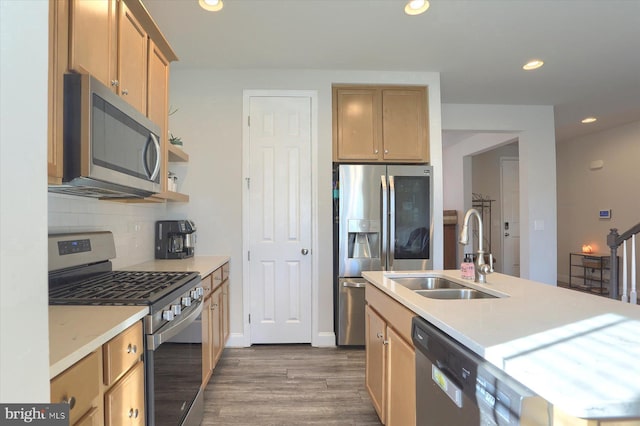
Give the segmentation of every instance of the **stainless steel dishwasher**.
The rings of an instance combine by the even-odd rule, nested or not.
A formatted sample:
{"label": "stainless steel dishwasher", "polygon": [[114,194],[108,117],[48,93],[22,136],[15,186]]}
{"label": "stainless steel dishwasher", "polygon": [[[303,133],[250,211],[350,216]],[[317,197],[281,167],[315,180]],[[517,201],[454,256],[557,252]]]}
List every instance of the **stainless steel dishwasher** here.
{"label": "stainless steel dishwasher", "polygon": [[548,403],[528,389],[420,317],[413,317],[412,337],[416,350],[416,422],[418,426],[533,425],[551,425]]}

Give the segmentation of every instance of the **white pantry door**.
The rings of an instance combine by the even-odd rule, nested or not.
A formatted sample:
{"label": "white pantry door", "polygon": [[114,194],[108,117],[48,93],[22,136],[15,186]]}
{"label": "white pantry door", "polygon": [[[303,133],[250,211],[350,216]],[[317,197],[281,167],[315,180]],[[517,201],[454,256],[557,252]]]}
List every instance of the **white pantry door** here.
{"label": "white pantry door", "polygon": [[248,187],[249,197],[249,239],[250,325],[251,343],[310,343],[312,334],[311,315],[311,136],[311,97],[272,97],[252,96],[249,101],[249,128],[250,142]]}
{"label": "white pantry door", "polygon": [[519,160],[512,158],[501,158],[501,187],[502,235],[502,273],[513,276],[520,277],[520,231],[519,192]]}

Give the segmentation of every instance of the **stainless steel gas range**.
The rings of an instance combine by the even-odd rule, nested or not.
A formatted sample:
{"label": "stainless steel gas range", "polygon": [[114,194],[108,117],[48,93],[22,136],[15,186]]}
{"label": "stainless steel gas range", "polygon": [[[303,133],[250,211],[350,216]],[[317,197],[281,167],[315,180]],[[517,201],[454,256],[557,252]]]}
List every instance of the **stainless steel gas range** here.
{"label": "stainless steel gas range", "polygon": [[[200,277],[196,272],[113,271],[111,261],[116,255],[112,232],[85,233],[49,235],[49,305],[137,305],[149,307],[149,313],[143,319],[145,338],[144,362],[145,366],[145,389],[147,424],[155,426],[199,425],[203,415],[202,366],[202,349],[200,343],[185,343],[177,336],[201,314],[203,306],[203,290]],[[176,342],[171,341],[176,336]]]}

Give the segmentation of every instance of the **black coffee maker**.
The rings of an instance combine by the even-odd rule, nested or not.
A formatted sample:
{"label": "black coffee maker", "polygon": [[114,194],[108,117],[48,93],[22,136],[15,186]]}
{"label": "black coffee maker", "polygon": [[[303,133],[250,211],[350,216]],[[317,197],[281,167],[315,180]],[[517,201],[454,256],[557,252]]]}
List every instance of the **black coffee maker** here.
{"label": "black coffee maker", "polygon": [[194,254],[196,239],[196,228],[194,223],[189,220],[172,220],[168,221],[157,221],[155,235],[155,259],[182,259],[192,257]]}

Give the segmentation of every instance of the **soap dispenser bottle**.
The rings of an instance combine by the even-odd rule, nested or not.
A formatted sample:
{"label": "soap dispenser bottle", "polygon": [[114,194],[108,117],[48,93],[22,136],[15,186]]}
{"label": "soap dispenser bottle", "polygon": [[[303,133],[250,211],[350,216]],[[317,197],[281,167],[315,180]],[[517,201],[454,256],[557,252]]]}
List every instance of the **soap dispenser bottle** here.
{"label": "soap dispenser bottle", "polygon": [[464,259],[461,265],[461,279],[473,280],[475,277],[475,273],[473,260],[471,254],[465,253]]}

